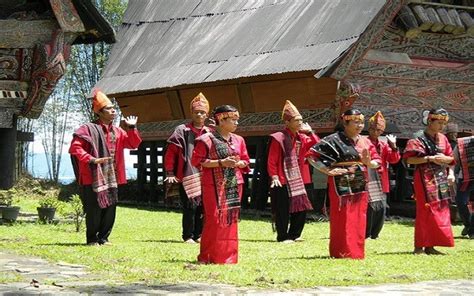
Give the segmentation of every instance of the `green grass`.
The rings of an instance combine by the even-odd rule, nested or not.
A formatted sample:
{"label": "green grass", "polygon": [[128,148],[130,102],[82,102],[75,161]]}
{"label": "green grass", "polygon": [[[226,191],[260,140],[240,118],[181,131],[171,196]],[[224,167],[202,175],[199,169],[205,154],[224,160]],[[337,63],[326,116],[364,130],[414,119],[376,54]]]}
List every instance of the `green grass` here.
{"label": "green grass", "polygon": [[[114,246],[88,247],[84,245],[85,232],[75,233],[73,224],[60,223],[56,225],[29,223],[19,223],[11,225],[0,225],[0,248],[11,252],[42,257],[53,262],[62,261],[89,266],[89,271],[99,278],[127,282],[143,282],[149,284],[165,284],[181,282],[215,282],[246,286],[278,288],[286,289],[305,287],[341,285],[365,285],[393,282],[402,283],[431,280],[460,279],[474,279],[474,241],[456,237],[455,248],[440,248],[447,256],[412,255],[413,243],[413,226],[409,223],[386,223],[379,239],[366,241],[366,260],[333,259],[328,257],[328,223],[307,223],[303,235],[305,242],[292,244],[279,244],[274,241],[275,236],[268,221],[245,217],[239,224],[239,263],[235,265],[203,265],[195,263],[200,246],[181,243],[181,213],[171,211],[118,207],[115,228],[110,238]],[[37,204],[30,201],[22,201],[22,209],[34,212]],[[0,273],[0,282],[15,281],[11,276]],[[454,226],[453,230],[458,236],[462,226]]]}

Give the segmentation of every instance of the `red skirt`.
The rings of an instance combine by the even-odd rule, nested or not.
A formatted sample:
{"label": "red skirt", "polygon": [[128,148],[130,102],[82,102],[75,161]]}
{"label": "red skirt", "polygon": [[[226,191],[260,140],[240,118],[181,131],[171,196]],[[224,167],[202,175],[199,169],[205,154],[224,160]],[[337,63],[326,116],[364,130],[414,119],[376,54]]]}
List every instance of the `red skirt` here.
{"label": "red skirt", "polygon": [[449,201],[447,200],[432,202],[426,205],[424,193],[424,188],[420,180],[420,176],[415,172],[415,180],[414,184],[416,204],[415,233],[415,247],[433,247],[435,246],[454,247],[454,240],[451,226]]}
{"label": "red skirt", "polygon": [[[204,263],[229,264],[236,264],[238,261],[238,223],[233,223],[229,225],[219,224],[217,205],[217,201],[214,185],[202,185],[203,207],[204,214],[203,225],[203,229],[200,246],[200,253],[198,256],[198,261]],[[242,194],[242,184],[239,184],[238,190],[240,197]]]}
{"label": "red skirt", "polygon": [[330,238],[329,249],[331,257],[342,258],[363,259],[365,254],[366,217],[368,202],[368,193],[364,192],[355,194],[349,197],[345,196],[346,202],[341,202],[341,198],[337,195],[333,177],[329,177],[330,218]]}

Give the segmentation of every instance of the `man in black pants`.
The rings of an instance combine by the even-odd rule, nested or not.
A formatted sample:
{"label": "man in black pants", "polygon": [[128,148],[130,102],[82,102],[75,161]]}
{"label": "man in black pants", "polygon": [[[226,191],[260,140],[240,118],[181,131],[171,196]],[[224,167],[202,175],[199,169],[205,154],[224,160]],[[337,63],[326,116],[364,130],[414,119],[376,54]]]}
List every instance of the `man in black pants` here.
{"label": "man in black pants", "polygon": [[289,243],[302,240],[301,236],[304,226],[306,218],[306,211],[313,209],[307,194],[312,194],[313,188],[308,163],[305,162],[305,154],[319,139],[313,132],[311,128],[307,123],[303,123],[302,116],[293,104],[287,100],[283,110],[282,117],[286,127],[283,131],[271,134],[271,139],[269,147],[267,166],[268,173],[271,178],[270,192],[272,204],[272,210],[274,214],[276,226],[278,242]]}
{"label": "man in black pants", "polygon": [[194,143],[195,139],[205,133],[211,131],[204,124],[209,112],[209,103],[203,94],[199,93],[190,103],[190,111],[192,120],[186,124],[182,124],[176,127],[173,133],[167,140],[168,144],[164,157],[164,165],[166,172],[165,182],[168,183],[168,188],[174,184],[179,184],[179,192],[183,210],[182,223],[182,238],[185,243],[195,243],[200,241],[203,224],[202,214],[201,182],[199,169],[191,165],[191,158],[194,148]]}
{"label": "man in black pants", "polygon": [[114,126],[113,122],[116,116],[116,111],[114,105],[104,93],[97,91],[93,98],[93,112],[99,117],[96,121],[82,125],[75,131],[69,151],[77,181],[80,186],[80,194],[86,216],[86,236],[88,245],[111,244],[108,239],[114,225],[118,195],[118,185],[126,183],[124,156],[124,149],[137,149],[141,141],[139,133],[135,128],[138,117],[132,116],[125,118],[126,131],[119,127]]}

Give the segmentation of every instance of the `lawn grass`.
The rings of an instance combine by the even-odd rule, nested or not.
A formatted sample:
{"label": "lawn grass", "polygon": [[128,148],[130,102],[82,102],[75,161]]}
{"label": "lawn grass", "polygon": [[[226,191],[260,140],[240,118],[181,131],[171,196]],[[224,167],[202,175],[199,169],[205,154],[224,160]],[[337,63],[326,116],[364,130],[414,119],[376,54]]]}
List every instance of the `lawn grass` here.
{"label": "lawn grass", "polygon": [[[114,246],[89,247],[84,245],[85,232],[76,233],[73,224],[61,223],[54,225],[31,223],[18,223],[11,225],[0,225],[0,249],[21,254],[38,256],[54,262],[63,261],[70,263],[86,265],[96,278],[125,282],[143,282],[149,284],[166,284],[182,282],[194,282],[223,283],[245,286],[288,289],[306,287],[344,285],[367,285],[383,283],[402,283],[431,280],[460,279],[474,279],[474,241],[457,237],[462,226],[453,226],[456,237],[456,246],[452,248],[440,248],[447,256],[412,255],[413,243],[413,223],[387,222],[379,239],[366,241],[366,260],[333,259],[328,257],[329,225],[326,221],[307,223],[303,235],[305,242],[292,244],[279,244],[274,241],[275,235],[268,220],[244,216],[239,225],[239,263],[235,265],[197,265],[196,258],[200,246],[181,243],[181,213],[173,211],[127,207],[122,206],[117,209],[117,219],[111,238]],[[34,212],[36,205],[30,201],[22,201],[22,210]],[[0,274],[0,282],[16,280]]]}

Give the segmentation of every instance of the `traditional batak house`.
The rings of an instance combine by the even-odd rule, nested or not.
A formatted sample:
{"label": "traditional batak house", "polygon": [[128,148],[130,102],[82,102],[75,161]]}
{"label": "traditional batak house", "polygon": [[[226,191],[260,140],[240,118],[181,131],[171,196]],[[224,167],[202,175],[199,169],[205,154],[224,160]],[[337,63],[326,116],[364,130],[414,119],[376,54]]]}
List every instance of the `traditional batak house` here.
{"label": "traditional batak house", "polygon": [[112,28],[96,9],[90,0],[1,0],[0,5],[0,161],[1,165],[0,176],[0,189],[8,189],[13,185],[15,173],[15,156],[16,142],[23,140],[32,140],[32,134],[29,139],[25,139],[23,133],[17,131],[17,117],[35,118],[39,117],[48,98],[65,71],[71,45],[94,43],[101,41],[111,43],[115,41],[115,34]]}
{"label": "traditional batak house", "polygon": [[[282,128],[281,110],[286,99],[290,99],[299,109],[305,119],[321,134],[332,132],[340,113],[351,106],[359,107],[368,114],[380,109],[391,123],[397,125],[406,138],[421,127],[421,118],[423,110],[442,105],[449,110],[462,129],[470,129],[474,126],[473,79],[472,7],[465,1],[456,6],[437,3],[426,3],[397,0],[262,0],[258,1],[214,0],[167,1],[163,0],[130,0],[123,22],[103,77],[96,86],[117,99],[124,115],[135,114],[139,116],[139,128],[145,141],[138,151],[138,181],[143,189],[148,182],[153,188],[161,175],[159,158],[166,139],[175,127],[190,117],[188,104],[196,94],[203,91],[213,107],[223,104],[233,104],[242,114],[237,133],[246,137],[250,154],[255,160],[248,195],[253,197],[252,202],[262,205],[267,202],[266,155],[267,135]],[[447,29],[450,24],[456,29]]]}

